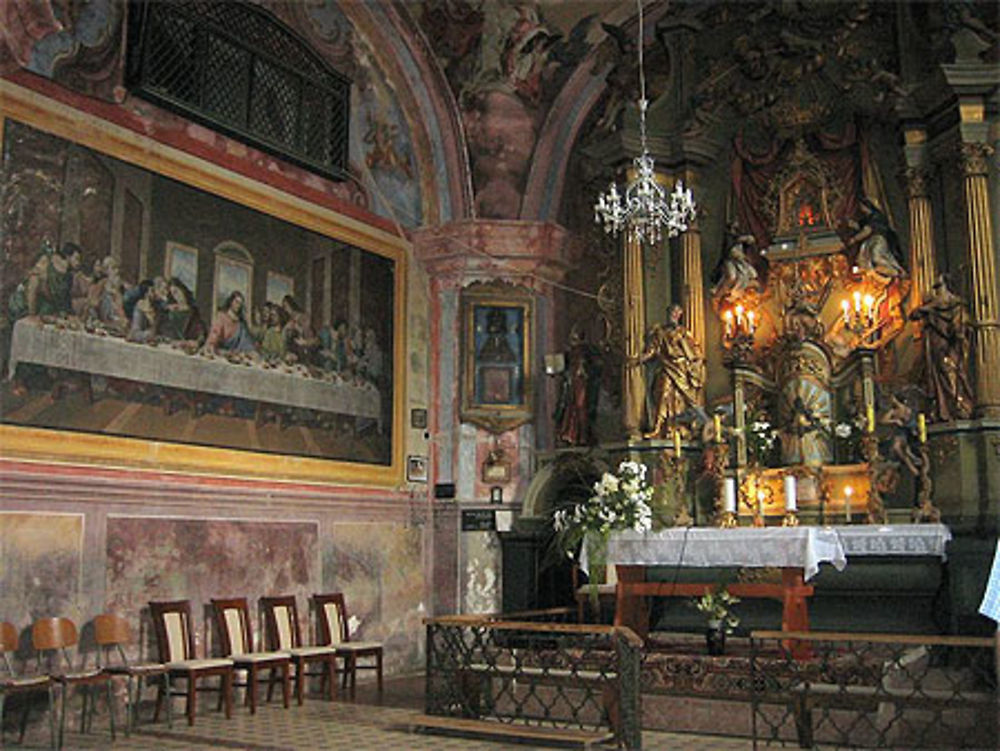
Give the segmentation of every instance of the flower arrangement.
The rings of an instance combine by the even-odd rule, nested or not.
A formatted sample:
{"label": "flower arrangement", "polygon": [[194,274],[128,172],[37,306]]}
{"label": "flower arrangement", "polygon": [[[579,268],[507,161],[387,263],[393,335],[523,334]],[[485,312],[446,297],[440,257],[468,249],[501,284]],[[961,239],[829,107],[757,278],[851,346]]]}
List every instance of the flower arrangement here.
{"label": "flower arrangement", "polygon": [[757,466],[766,466],[774,450],[778,434],[776,430],[765,416],[759,415],[746,426],[747,449],[750,461]]}
{"label": "flower arrangement", "polygon": [[632,529],[643,533],[652,529],[653,515],[650,503],[653,497],[653,488],[646,482],[646,466],[635,461],[622,461],[616,474],[607,472],[593,485],[593,494],[585,502],[557,510],[553,518],[553,525],[560,538],[563,549],[572,554],[582,540],[590,535],[594,536],[605,542],[613,531]]}
{"label": "flower arrangement", "polygon": [[741,600],[731,594],[724,585],[719,585],[715,589],[706,591],[701,597],[694,600],[694,605],[697,610],[705,614],[710,626],[724,628],[725,633],[730,634],[739,623],[739,619],[731,611],[731,606],[737,603]]}

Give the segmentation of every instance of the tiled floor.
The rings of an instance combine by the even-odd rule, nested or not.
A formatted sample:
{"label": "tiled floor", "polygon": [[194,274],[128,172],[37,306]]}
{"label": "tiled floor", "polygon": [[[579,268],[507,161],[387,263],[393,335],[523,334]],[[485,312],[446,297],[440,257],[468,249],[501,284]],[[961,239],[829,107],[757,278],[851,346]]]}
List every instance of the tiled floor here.
{"label": "tiled floor", "polygon": [[[508,741],[490,741],[412,733],[405,729],[409,718],[421,711],[423,683],[421,678],[387,680],[386,690],[380,703],[371,687],[360,686],[356,702],[309,699],[300,707],[294,704],[286,711],[278,701],[260,707],[253,717],[244,706],[234,707],[234,717],[228,721],[214,709],[214,701],[206,697],[193,728],[187,725],[178,704],[173,729],[168,729],[165,722],[152,725],[147,712],[138,731],[127,738],[120,733],[112,745],[104,718],[96,719],[92,733],[84,735],[67,730],[65,749],[131,751],[228,751],[318,751],[322,749],[343,749],[347,751],[499,751],[506,748],[527,751],[542,747],[518,744]],[[643,735],[643,748],[649,751],[747,751],[752,745],[745,739],[645,731]],[[24,748],[40,749],[48,747],[47,727],[35,726],[25,740]],[[14,747],[17,732],[8,732],[5,748]]]}

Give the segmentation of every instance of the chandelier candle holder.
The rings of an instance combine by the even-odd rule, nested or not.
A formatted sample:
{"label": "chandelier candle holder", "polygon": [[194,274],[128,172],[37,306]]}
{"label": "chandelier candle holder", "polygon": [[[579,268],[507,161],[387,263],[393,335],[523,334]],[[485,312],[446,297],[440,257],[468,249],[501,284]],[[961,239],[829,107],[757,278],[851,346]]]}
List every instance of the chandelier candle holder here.
{"label": "chandelier candle holder", "polygon": [[875,303],[875,298],[870,294],[855,290],[850,299],[846,298],[841,301],[842,318],[845,329],[858,336],[868,337],[872,335],[876,326],[877,318]]}
{"label": "chandelier candle holder", "polygon": [[606,192],[599,195],[594,207],[595,223],[602,225],[605,232],[615,237],[623,231],[640,243],[657,244],[665,233],[669,238],[687,230],[696,213],[696,206],[690,189],[685,189],[681,180],[677,180],[668,200],[666,191],[657,179],[654,160],[648,151],[646,121],[649,102],[646,96],[643,50],[644,33],[642,0],[637,0],[638,12],[638,62],[640,97],[638,102],[641,154],[633,160],[634,173],[621,193],[613,181]]}
{"label": "chandelier candle holder", "polygon": [[734,360],[745,361],[751,356],[754,345],[754,337],[759,324],[758,315],[751,309],[747,309],[742,304],[738,304],[733,307],[725,310],[722,314],[723,330],[723,346]]}
{"label": "chandelier candle holder", "polygon": [[792,474],[785,474],[783,478],[783,485],[785,505],[785,515],[782,521],[782,526],[787,527],[794,527],[799,525],[799,520],[797,514],[797,485],[796,477]]}

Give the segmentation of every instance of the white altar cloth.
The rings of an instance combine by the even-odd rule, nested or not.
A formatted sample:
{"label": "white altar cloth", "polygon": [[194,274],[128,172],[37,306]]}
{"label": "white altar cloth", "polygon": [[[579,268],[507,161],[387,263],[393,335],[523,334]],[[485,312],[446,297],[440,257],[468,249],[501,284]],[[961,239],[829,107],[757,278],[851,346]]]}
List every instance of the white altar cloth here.
{"label": "white altar cloth", "polygon": [[[846,565],[846,556],[840,537],[833,528],[791,527],[721,529],[717,528],[673,528],[651,533],[628,531],[614,533],[609,540],[606,560],[608,564],[701,567],[728,566],[803,568],[806,581],[818,572],[820,563],[829,562],[841,571]],[[585,547],[581,567],[586,571]]]}
{"label": "white altar cloth", "polygon": [[840,537],[841,542],[848,557],[869,555],[876,556],[931,556],[946,560],[946,545],[953,537],[948,527],[942,524],[906,524],[901,525],[846,525],[834,527]]}
{"label": "white altar cloth", "polygon": [[[721,529],[712,527],[674,528],[648,533],[625,531],[613,533],[608,542],[606,561],[609,565],[679,566],[690,567],[723,567],[728,566],[802,568],[805,580],[811,579],[818,571],[821,563],[829,562],[838,570],[844,570],[849,556],[881,555],[908,555],[946,557],[946,544],[951,538],[950,530],[942,524],[923,525],[847,525],[832,527],[813,526]],[[584,545],[581,558],[581,569],[587,570],[587,549]]]}

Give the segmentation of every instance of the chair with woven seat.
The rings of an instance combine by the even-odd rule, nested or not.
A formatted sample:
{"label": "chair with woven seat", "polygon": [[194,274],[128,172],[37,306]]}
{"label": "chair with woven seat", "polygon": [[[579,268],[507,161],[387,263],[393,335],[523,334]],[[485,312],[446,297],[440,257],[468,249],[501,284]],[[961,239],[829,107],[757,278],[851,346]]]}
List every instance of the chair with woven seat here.
{"label": "chair with woven seat", "polygon": [[[299,706],[303,703],[305,679],[311,675],[317,675],[321,677],[324,690],[328,692],[331,700],[336,696],[336,663],[338,655],[336,648],[331,646],[303,646],[295,596],[284,596],[262,597],[258,603],[264,617],[266,644],[268,649],[279,650],[290,654],[292,663],[296,669],[296,695]],[[316,663],[320,665],[321,671],[312,673],[307,672],[308,665]]]}
{"label": "chair with woven seat", "polygon": [[258,672],[262,670],[270,670],[268,698],[270,700],[274,682],[275,670],[281,673],[283,701],[284,707],[288,709],[290,696],[290,668],[291,656],[289,652],[281,651],[255,651],[248,604],[246,598],[211,599],[222,647],[222,653],[234,662],[234,668],[247,671],[246,685],[247,697],[251,715],[256,713]]}
{"label": "chair with woven seat", "polygon": [[[48,695],[50,730],[50,745],[56,748],[55,718],[53,694],[53,682],[48,674],[40,674],[20,675],[16,673],[10,655],[17,650],[19,641],[17,629],[10,622],[0,622],[0,653],[3,659],[0,665],[0,724],[0,749],[3,745],[3,713],[6,697],[15,694],[28,694],[46,691]],[[25,700],[20,727],[19,745],[23,741],[31,702]]]}
{"label": "chair with woven seat", "polygon": [[[232,715],[233,660],[217,658],[197,659],[189,600],[149,602],[160,659],[165,664],[168,678],[157,698],[154,721],[158,720],[160,707],[165,696],[168,702],[176,695],[186,695],[186,713],[189,726],[194,724],[197,708],[197,683],[205,679],[217,677],[227,720]],[[173,686],[174,678],[186,680],[186,691],[175,690]]]}
{"label": "chair with woven seat", "polygon": [[114,712],[111,677],[98,666],[90,668],[83,666],[75,668],[69,650],[78,647],[79,639],[77,628],[72,620],[62,617],[50,617],[37,620],[32,626],[32,643],[38,658],[38,672],[42,672],[42,661],[48,662],[51,669],[47,671],[54,683],[60,687],[60,697],[58,747],[62,749],[64,737],[67,697],[73,685],[87,688],[83,695],[83,706],[81,714],[81,733],[89,729],[94,709],[89,690],[93,686],[104,686],[106,690],[106,700],[109,713],[110,738],[115,739]]}
{"label": "chair with woven seat", "polygon": [[[159,678],[162,685],[159,691],[165,691],[168,678],[166,666],[161,663],[135,663],[128,660],[124,647],[131,642],[131,628],[125,619],[115,614],[107,613],[94,617],[95,640],[98,646],[98,664],[107,673],[113,676],[124,676],[126,680],[126,716],[125,731],[127,736],[136,725],[138,717],[138,707],[142,692],[144,680]],[[171,702],[167,702],[167,718],[168,726],[172,726]]]}
{"label": "chair with woven seat", "polygon": [[[352,641],[344,596],[341,592],[329,594],[315,594],[311,599],[312,605],[316,612],[318,640],[321,644],[336,646],[339,655],[345,660],[344,673],[344,686],[350,688],[350,696],[354,699],[356,687],[357,671],[362,670],[371,670],[376,672],[378,694],[382,695],[383,685],[383,646],[380,642],[368,641]],[[371,663],[360,663],[358,659],[373,658]]]}

